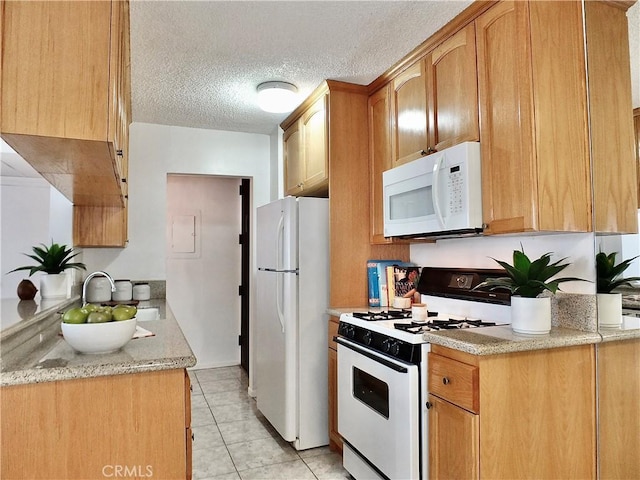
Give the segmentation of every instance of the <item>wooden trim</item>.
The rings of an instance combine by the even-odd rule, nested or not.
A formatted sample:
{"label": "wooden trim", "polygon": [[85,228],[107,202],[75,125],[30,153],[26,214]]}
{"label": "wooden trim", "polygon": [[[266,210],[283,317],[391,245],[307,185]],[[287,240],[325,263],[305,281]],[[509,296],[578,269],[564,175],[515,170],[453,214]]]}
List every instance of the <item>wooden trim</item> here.
{"label": "wooden trim", "polygon": [[373,93],[385,85],[393,78],[419,60],[436,47],[443,41],[448,38],[471,22],[477,17],[496,3],[498,3],[497,0],[477,0],[413,50],[368,85],[368,89],[369,95]]}
{"label": "wooden trim", "polygon": [[640,107],[636,108],[634,108],[633,111],[633,116],[635,117],[640,116]]}
{"label": "wooden trim", "polygon": [[465,352],[438,345],[431,345],[431,353],[445,357],[465,363],[469,365],[478,366],[479,364],[479,357]]}
{"label": "wooden trim", "polygon": [[626,11],[636,3],[636,0],[605,0],[605,2],[609,4],[626,12]]}
{"label": "wooden trim", "polygon": [[368,96],[368,91],[366,86],[333,80],[324,80],[280,125],[283,130],[287,130],[301,115],[317,101],[320,97],[328,92],[335,91],[339,91],[364,95]]}

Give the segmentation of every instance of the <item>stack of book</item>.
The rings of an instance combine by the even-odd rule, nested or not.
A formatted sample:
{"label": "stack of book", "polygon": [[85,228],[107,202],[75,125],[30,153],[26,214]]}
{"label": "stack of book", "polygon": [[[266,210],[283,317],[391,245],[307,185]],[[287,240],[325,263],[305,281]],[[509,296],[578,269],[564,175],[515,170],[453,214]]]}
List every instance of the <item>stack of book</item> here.
{"label": "stack of book", "polygon": [[[417,268],[416,264],[409,262],[403,262],[399,260],[380,260],[376,259],[367,261],[368,281],[369,303],[369,307],[384,307],[393,306],[393,301],[397,294],[396,291],[397,286],[401,290],[406,289],[407,278],[407,268],[412,267]],[[416,276],[415,283],[417,285],[418,278]]]}

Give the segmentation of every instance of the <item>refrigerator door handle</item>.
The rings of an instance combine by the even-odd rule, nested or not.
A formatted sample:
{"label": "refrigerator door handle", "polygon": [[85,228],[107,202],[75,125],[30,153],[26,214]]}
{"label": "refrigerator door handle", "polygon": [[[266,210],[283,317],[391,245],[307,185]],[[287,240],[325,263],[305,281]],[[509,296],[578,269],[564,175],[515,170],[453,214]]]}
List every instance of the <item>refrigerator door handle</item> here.
{"label": "refrigerator door handle", "polygon": [[282,301],[283,291],[282,284],[284,279],[283,278],[284,273],[278,272],[276,274],[276,310],[279,321],[281,325],[281,329],[283,334],[285,331],[284,318],[284,314],[282,308]]}
{"label": "refrigerator door handle", "polygon": [[[282,307],[284,293],[282,284],[284,279],[282,273],[276,273],[276,309],[281,328],[283,334],[285,331],[284,318],[284,313]],[[284,214],[282,211],[281,213],[277,229],[276,252],[276,269],[280,270],[282,267],[282,251],[284,232]]]}
{"label": "refrigerator door handle", "polygon": [[276,243],[275,247],[276,249],[276,256],[275,254],[276,262],[276,268],[279,272],[283,267],[282,263],[283,261],[282,257],[283,249],[284,225],[284,214],[282,211],[281,213],[277,229]]}

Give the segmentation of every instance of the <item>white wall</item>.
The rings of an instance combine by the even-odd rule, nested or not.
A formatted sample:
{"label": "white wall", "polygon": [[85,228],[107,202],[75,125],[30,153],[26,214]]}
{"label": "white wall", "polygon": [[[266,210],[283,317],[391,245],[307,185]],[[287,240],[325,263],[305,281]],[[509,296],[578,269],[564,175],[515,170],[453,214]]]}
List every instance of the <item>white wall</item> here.
{"label": "white wall", "polygon": [[[192,175],[168,175],[167,256],[167,299],[198,361],[198,369],[240,364],[240,349],[237,338],[240,334],[241,298],[238,294],[238,287],[241,283],[241,246],[238,242],[238,236],[241,232],[241,198],[238,192],[242,179],[231,177]],[[196,220],[187,227],[195,227],[195,231],[182,227],[181,217]],[[181,231],[186,240],[186,245],[179,241]]]}
{"label": "white wall", "polygon": [[[0,298],[17,298],[16,287],[23,278],[29,278],[29,271],[22,271],[4,275],[9,271],[17,267],[35,263],[23,254],[32,254],[32,247],[43,243],[49,245],[53,239],[54,243],[72,245],[72,204],[43,178],[13,177],[2,176],[0,180],[0,236],[2,240],[0,254]],[[30,278],[38,289],[40,273],[36,273]],[[78,256],[78,261],[82,261],[82,257]]]}
{"label": "white wall", "polygon": [[594,235],[590,233],[585,234],[529,235],[451,239],[438,240],[435,244],[412,244],[410,250],[410,259],[421,266],[444,267],[492,268],[501,268],[491,257],[512,263],[512,252],[522,244],[526,253],[532,260],[547,252],[553,252],[552,262],[567,256],[566,262],[571,264],[558,276],[582,278],[591,282],[569,282],[561,284],[561,290],[570,293],[595,293],[595,283]]}
{"label": "white wall", "polygon": [[[271,187],[273,175],[270,154],[271,136],[139,123],[133,123],[130,128],[129,203],[129,245],[123,249],[85,249],[83,258],[89,271],[104,270],[116,277],[136,279],[166,280],[165,254],[166,250],[165,231],[167,204],[167,174],[174,173],[216,175],[252,178],[252,213],[259,206],[269,202],[272,196]],[[252,247],[252,259],[251,298],[254,299],[255,277],[255,243]],[[250,319],[252,325],[255,306],[252,300]],[[252,231],[255,231],[255,218],[252,218]],[[252,351],[252,335],[250,335],[250,351]]]}
{"label": "white wall", "polygon": [[166,195],[167,173],[218,175],[252,178],[253,198],[252,210],[270,200],[270,137],[263,135],[209,130],[139,123],[133,123],[130,128],[129,201],[129,245],[123,249],[101,248],[85,249],[84,259],[89,271],[102,269],[116,277],[136,279],[166,280],[165,253],[165,223],[167,207]]}

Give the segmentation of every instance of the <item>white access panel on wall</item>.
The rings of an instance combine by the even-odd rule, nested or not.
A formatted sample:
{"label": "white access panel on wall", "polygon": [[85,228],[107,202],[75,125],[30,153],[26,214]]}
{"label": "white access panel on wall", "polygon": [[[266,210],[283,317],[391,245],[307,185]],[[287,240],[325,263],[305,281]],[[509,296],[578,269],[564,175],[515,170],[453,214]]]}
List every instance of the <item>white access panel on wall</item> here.
{"label": "white access panel on wall", "polygon": [[169,251],[173,257],[183,258],[196,257],[199,255],[199,240],[198,235],[200,220],[200,212],[191,212],[187,213],[172,214],[170,220],[170,228],[171,226]]}

